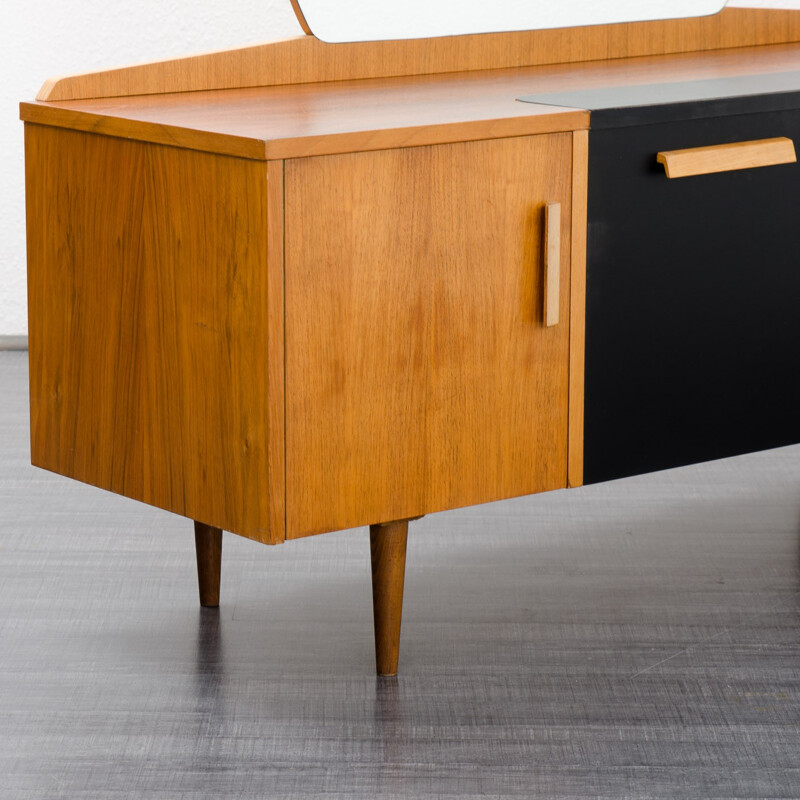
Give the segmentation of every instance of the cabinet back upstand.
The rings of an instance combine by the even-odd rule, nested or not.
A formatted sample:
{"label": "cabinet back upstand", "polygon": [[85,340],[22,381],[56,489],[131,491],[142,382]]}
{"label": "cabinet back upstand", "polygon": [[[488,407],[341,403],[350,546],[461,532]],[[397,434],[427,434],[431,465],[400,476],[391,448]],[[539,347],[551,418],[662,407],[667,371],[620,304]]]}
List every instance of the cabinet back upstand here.
{"label": "cabinet back upstand", "polygon": [[[791,77],[728,113],[711,87],[686,101],[686,86],[703,78],[789,75],[800,62],[800,12],[733,8],[711,18],[414,41],[326,45],[309,36],[251,48],[48,81],[36,101],[20,105],[26,140],[32,460],[33,464],[194,519],[201,604],[218,605],[222,529],[268,544],[369,524],[378,674],[397,673],[407,522],[431,512],[583,484],[583,479],[600,480],[800,440],[796,410],[800,386],[762,356],[797,364],[800,330],[792,312],[800,290],[791,262],[796,225],[767,250],[737,241],[712,257],[731,230],[705,232],[693,209],[759,195],[759,205],[797,196],[793,141],[800,106]],[[763,391],[752,391],[740,370],[702,366],[722,348],[723,360],[752,361]],[[752,309],[754,260],[763,259],[780,292],[755,292],[761,309]],[[607,94],[582,102],[569,94],[610,88],[626,96],[608,106]],[[684,86],[684,95],[663,100],[665,84]],[[678,287],[668,274],[670,260],[680,262]],[[750,226],[785,229],[760,215]],[[664,167],[700,175],[675,180]],[[664,385],[689,387],[664,400]],[[669,129],[676,114],[695,122]],[[765,320],[754,332],[749,311]]]}

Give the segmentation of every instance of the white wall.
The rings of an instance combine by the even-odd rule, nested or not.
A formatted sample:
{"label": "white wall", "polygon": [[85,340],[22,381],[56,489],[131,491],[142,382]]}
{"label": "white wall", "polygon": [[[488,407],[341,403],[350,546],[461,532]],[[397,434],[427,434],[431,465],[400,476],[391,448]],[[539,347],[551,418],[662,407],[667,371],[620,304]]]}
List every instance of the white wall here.
{"label": "white wall", "polygon": [[23,130],[18,111],[19,101],[32,99],[47,77],[247,44],[302,34],[288,0],[2,0],[3,11],[0,37],[0,195],[0,335],[18,335],[27,333],[26,306],[24,209]]}
{"label": "white wall", "polygon": [[[0,58],[2,81],[0,88],[0,258],[0,335],[18,335],[27,333],[26,306],[22,124],[18,120],[18,101],[33,98],[46,77],[259,42],[301,33],[288,0],[3,0],[3,15],[0,30]],[[735,0],[731,5],[779,5],[785,7],[800,7],[800,0]]]}

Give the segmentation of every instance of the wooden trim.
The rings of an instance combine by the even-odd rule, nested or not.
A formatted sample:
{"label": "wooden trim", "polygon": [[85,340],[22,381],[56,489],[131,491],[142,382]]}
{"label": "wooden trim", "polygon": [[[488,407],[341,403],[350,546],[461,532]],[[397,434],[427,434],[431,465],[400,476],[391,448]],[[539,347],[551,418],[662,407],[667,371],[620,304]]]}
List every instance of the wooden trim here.
{"label": "wooden trim", "polygon": [[797,159],[793,141],[785,137],[775,138],[660,152],[657,155],[657,161],[664,165],[667,178],[671,179],[791,163],[795,163]]}
{"label": "wooden trim", "polygon": [[55,104],[35,102],[20,104],[20,118],[26,122],[128,139],[134,139],[195,150],[258,160],[275,160],[429,145],[572,131],[578,128],[589,128],[589,111],[554,107],[548,113],[433,124],[426,124],[397,128],[392,127],[267,140],[108,115],[68,109]]}
{"label": "wooden trim", "polygon": [[157,144],[176,146],[187,149],[258,160],[268,160],[264,140],[184,127],[126,119],[121,117],[63,108],[54,104],[22,102],[20,106],[20,118],[25,122],[127,139],[136,139]]}
{"label": "wooden trim", "polygon": [[800,41],[800,10],[731,8],[709,17],[548,30],[459,36],[412,40],[326,44],[311,36],[296,37],[271,43],[47,80],[37,95],[37,100],[57,101],[107,97],[405,76],[579,62],[795,42]]}
{"label": "wooden trim", "polygon": [[312,35],[312,32],[300,7],[298,0],[290,0],[293,10],[302,29],[306,35]]}
{"label": "wooden trim", "polygon": [[570,354],[569,389],[568,461],[568,487],[577,487],[583,484],[585,342],[587,198],[588,190],[588,131],[576,131],[573,136],[572,187],[571,268],[570,275]]}
{"label": "wooden trim", "polygon": [[559,320],[560,273],[561,269],[561,203],[548,203],[545,208],[544,243],[545,264],[543,297],[544,301],[544,326],[549,327],[557,325]]}
{"label": "wooden trim", "polygon": [[284,162],[279,160],[267,162],[267,248],[269,265],[267,270],[268,320],[267,353],[270,400],[268,404],[268,467],[270,496],[268,505],[270,518],[269,527],[272,540],[275,544],[286,539],[285,484],[285,350],[284,245]]}

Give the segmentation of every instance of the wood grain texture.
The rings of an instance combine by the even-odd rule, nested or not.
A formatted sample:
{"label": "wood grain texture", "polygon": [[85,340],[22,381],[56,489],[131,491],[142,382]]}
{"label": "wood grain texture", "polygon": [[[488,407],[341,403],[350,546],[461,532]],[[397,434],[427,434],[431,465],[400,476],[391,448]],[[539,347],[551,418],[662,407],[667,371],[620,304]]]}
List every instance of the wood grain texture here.
{"label": "wood grain texture", "polygon": [[286,513],[285,508],[285,340],[284,253],[284,161],[268,161],[267,166],[267,243],[268,261],[266,278],[267,282],[267,334],[266,349],[269,395],[267,399],[268,432],[267,443],[269,502],[269,530],[275,532],[274,538],[277,542],[285,538]]}
{"label": "wood grain texture", "polygon": [[404,587],[408,526],[410,521],[404,520],[370,526],[370,538],[374,633],[377,675],[385,677],[397,675],[398,669]]}
{"label": "wood grain texture", "polygon": [[222,531],[218,528],[195,521],[194,525],[199,594],[200,603],[202,607],[218,607],[220,600],[221,566],[222,550]]}
{"label": "wood grain texture", "polygon": [[[268,160],[267,149],[264,140],[226,130],[208,130],[209,126],[187,121],[185,125],[136,119],[132,119],[123,109],[111,110],[107,113],[95,113],[91,110],[75,109],[54,104],[38,103],[20,103],[20,118],[25,122],[141,141],[249,159]],[[202,113],[208,119],[213,108],[213,98]],[[199,104],[203,103],[204,97],[199,93],[192,98]],[[196,105],[196,112],[200,111],[202,105]]]}
{"label": "wood grain texture", "polygon": [[518,102],[515,98],[535,92],[547,93],[800,70],[800,45],[791,44],[696,53],[613,60],[598,62],[316,84],[84,100],[55,103],[22,103],[20,116],[27,121],[252,158],[274,159],[543,133],[588,128],[590,115],[586,111]]}
{"label": "wood grain texture", "polygon": [[414,516],[429,512],[566,486],[569,329],[566,325],[545,329],[542,318],[544,204],[560,201],[564,217],[561,242],[565,273],[559,302],[568,308],[572,136],[555,135],[286,161],[286,232],[287,538]]}
{"label": "wood grain texture", "polygon": [[26,168],[31,379],[32,457],[34,464],[262,542],[283,540],[282,513],[273,513],[283,492],[282,469],[269,470],[270,428],[281,421],[267,412],[269,401],[283,387],[271,385],[269,360],[283,356],[276,341],[270,342],[269,309],[283,300],[269,295],[281,282],[267,267],[268,170],[260,163],[32,125],[26,126]]}
{"label": "wood grain texture", "polygon": [[47,80],[36,99],[52,101],[334,81],[492,69],[621,58],[773,44],[800,41],[800,12],[795,10],[731,8],[709,17],[549,30],[377,42],[326,44],[309,35],[255,46]]}
{"label": "wood grain texture", "polygon": [[570,297],[570,341],[568,483],[569,487],[577,487],[583,484],[585,368],[586,290],[588,173],[589,131],[576,131],[573,135],[572,168],[572,203]]}
{"label": "wood grain texture", "polygon": [[657,162],[664,165],[667,178],[671,179],[784,164],[795,163],[797,159],[793,141],[785,137],[774,138],[660,152],[657,155]]}
{"label": "wood grain texture", "polygon": [[85,101],[67,106],[47,103],[21,103],[21,118],[31,122],[254,159],[279,159],[565,131],[589,127],[588,111],[516,102],[516,94],[491,85],[480,87],[470,82],[457,89],[428,80],[421,88],[385,80],[370,85],[360,82],[321,85],[145,97],[123,104],[119,100]]}
{"label": "wood grain texture", "polygon": [[300,6],[298,0],[290,0],[293,10],[300,25],[305,34],[309,35],[313,34],[307,22]]}
{"label": "wood grain texture", "polygon": [[561,203],[547,203],[545,207],[544,252],[545,261],[543,294],[544,304],[544,326],[551,327],[557,325],[559,321],[560,295],[561,253]]}

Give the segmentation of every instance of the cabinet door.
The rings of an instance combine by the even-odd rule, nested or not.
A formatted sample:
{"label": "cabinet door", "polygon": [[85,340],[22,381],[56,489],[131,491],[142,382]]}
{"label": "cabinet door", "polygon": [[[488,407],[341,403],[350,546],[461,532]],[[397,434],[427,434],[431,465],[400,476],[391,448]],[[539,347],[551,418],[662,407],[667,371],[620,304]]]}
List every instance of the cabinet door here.
{"label": "cabinet door", "polygon": [[[569,342],[571,137],[570,133],[288,160],[285,165],[286,443],[287,536],[292,537],[385,521],[566,486]],[[546,328],[543,321],[545,203],[561,203],[560,323]]]}
{"label": "cabinet door", "polygon": [[[800,164],[796,163],[671,179],[656,159],[657,152],[787,136],[800,146],[800,110],[712,116],[711,112],[725,107],[709,103],[693,106],[697,119],[593,131],[590,138],[589,233],[587,292],[585,481],[593,483],[800,442],[800,193]],[[755,105],[769,98],[752,97],[746,101]]]}

